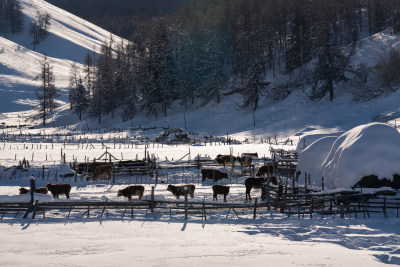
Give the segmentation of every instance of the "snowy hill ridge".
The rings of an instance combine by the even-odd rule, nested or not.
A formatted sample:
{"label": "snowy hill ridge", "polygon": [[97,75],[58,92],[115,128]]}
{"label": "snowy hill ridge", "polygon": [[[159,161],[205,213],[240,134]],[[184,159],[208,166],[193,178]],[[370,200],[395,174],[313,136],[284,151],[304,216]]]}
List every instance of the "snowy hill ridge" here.
{"label": "snowy hill ridge", "polygon": [[[61,100],[66,101],[69,70],[72,62],[83,63],[84,57],[88,51],[93,51],[98,52],[101,44],[105,41],[109,41],[112,35],[107,31],[95,25],[50,4],[42,0],[22,0],[20,1],[24,17],[24,30],[18,34],[5,38],[0,36],[0,112],[5,112],[26,110],[31,108],[28,106],[22,106],[17,104],[28,104],[35,99],[35,91],[37,84],[33,79],[40,70],[37,61],[47,55],[53,67],[56,78],[56,86],[61,89],[62,96]],[[50,14],[51,18],[51,25],[49,29],[49,36],[36,47],[36,51],[33,50],[32,38],[29,33],[30,24],[35,17],[38,11]]]}

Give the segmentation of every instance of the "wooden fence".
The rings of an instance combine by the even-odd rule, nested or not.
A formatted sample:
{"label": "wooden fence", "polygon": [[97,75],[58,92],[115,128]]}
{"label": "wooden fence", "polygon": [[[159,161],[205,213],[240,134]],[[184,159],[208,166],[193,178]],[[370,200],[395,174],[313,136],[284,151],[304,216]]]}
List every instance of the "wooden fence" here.
{"label": "wooden fence", "polygon": [[365,218],[370,217],[372,213],[381,213],[384,218],[393,217],[399,218],[400,202],[400,198],[393,198],[385,196],[390,192],[383,193],[365,194],[357,192],[342,191],[328,194],[308,193],[289,193],[287,189],[283,191],[275,187],[270,187],[267,195],[262,202],[256,198],[254,203],[225,203],[198,201],[189,201],[186,196],[185,201],[164,201],[154,200],[154,190],[152,190],[151,200],[143,200],[140,202],[133,202],[125,201],[121,202],[105,201],[90,202],[74,201],[52,202],[9,203],[0,203],[0,219],[2,219],[7,215],[14,219],[28,211],[32,213],[32,219],[39,213],[46,217],[46,212],[53,211],[62,212],[68,219],[72,212],[79,212],[80,216],[89,218],[91,214],[102,217],[108,217],[108,211],[113,210],[122,212],[122,218],[129,215],[132,220],[139,213],[152,214],[156,219],[157,215],[166,215],[172,217],[180,214],[184,214],[186,220],[191,216],[200,216],[203,220],[207,220],[207,216],[218,213],[226,217],[230,214],[235,215],[238,219],[241,214],[250,215],[256,220],[258,211],[263,211],[278,210],[289,217],[294,216],[301,218],[307,217],[312,218],[318,213],[322,218],[325,216],[357,218],[362,216]]}

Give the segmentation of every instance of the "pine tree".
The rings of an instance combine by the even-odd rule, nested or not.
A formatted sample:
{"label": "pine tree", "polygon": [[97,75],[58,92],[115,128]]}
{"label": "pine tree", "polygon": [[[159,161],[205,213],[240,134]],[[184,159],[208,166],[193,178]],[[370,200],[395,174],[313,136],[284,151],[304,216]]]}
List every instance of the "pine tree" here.
{"label": "pine tree", "polygon": [[34,51],[36,50],[36,46],[42,41],[49,35],[48,31],[51,25],[50,18],[51,20],[51,18],[50,14],[46,13],[42,13],[38,10],[37,13],[34,19],[32,20],[30,28],[30,34],[33,38],[32,44],[34,45]]}
{"label": "pine tree", "polygon": [[86,111],[89,105],[89,97],[88,92],[84,86],[82,80],[83,79],[79,79],[77,88],[75,90],[75,94],[74,94],[76,98],[75,100],[75,104],[74,109],[76,114],[78,114],[80,121],[82,118],[82,113]]}
{"label": "pine tree", "polygon": [[318,61],[315,67],[314,77],[315,81],[310,99],[316,99],[318,100],[322,98],[329,92],[329,98],[332,102],[334,98],[334,82],[346,79],[343,74],[348,63],[349,56],[346,55],[338,45],[332,41],[332,28],[335,20],[334,13],[334,8],[328,4],[327,0],[321,0],[320,19],[318,26],[317,43],[319,45],[318,50]]}
{"label": "pine tree", "polygon": [[40,74],[36,76],[35,80],[39,80],[41,84],[37,89],[36,95],[39,101],[35,108],[37,112],[34,118],[41,118],[44,127],[46,124],[46,119],[53,111],[57,107],[55,99],[59,94],[55,86],[55,77],[53,72],[52,67],[46,56],[45,55],[44,59],[39,61],[40,66],[41,70]]}
{"label": "pine tree", "polygon": [[267,86],[271,83],[265,82],[263,76],[265,66],[265,62],[261,60],[260,62],[256,62],[251,69],[248,79],[246,82],[245,86],[241,89],[241,93],[243,98],[243,103],[241,107],[252,110],[253,116],[253,123],[255,127],[255,113],[259,106],[259,101],[261,97],[265,95]]}

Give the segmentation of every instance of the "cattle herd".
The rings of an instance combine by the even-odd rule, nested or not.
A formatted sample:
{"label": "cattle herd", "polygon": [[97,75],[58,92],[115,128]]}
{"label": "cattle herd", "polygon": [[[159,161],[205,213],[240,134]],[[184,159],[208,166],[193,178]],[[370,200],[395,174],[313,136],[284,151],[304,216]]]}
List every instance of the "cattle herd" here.
{"label": "cattle herd", "polygon": [[[256,174],[257,178],[248,178],[245,180],[246,196],[246,200],[251,198],[250,193],[251,189],[261,189],[262,185],[266,182],[276,185],[278,184],[275,176],[273,176],[274,172],[274,165],[264,165],[259,168]],[[231,155],[218,155],[213,162],[224,166],[228,165],[234,168],[236,161],[239,162],[242,168],[252,166],[252,157],[257,156],[257,154],[246,154],[239,157],[235,157]],[[67,184],[52,184],[48,183],[45,188],[35,188],[35,193],[47,194],[50,191],[54,198],[59,198],[59,195],[65,195],[68,200],[71,189],[71,185]],[[192,184],[177,186],[169,184],[166,190],[172,193],[172,195],[178,199],[182,196],[185,197],[188,195],[193,199],[196,186]],[[122,196],[127,198],[130,202],[133,196],[137,196],[139,201],[140,202],[144,194],[145,187],[141,185],[132,185],[118,191],[117,196],[120,197]],[[216,182],[223,179],[228,179],[228,173],[217,169],[211,169],[203,168],[201,172],[203,182],[208,179]],[[92,179],[95,181],[103,176],[107,176],[109,182],[112,175],[112,166],[106,165],[100,165],[95,168],[93,175],[87,178],[87,180]],[[218,194],[224,196],[223,202],[227,202],[226,198],[230,190],[230,186],[220,185],[212,185],[213,199],[217,201]],[[24,188],[19,188],[20,194],[27,194],[31,190]]]}

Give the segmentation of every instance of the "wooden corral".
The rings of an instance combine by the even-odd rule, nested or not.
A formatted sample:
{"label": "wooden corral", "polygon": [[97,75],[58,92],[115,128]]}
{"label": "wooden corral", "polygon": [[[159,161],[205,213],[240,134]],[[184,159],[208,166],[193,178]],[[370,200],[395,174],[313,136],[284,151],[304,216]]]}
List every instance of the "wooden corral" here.
{"label": "wooden corral", "polygon": [[0,203],[0,220],[5,217],[14,219],[30,210],[33,219],[39,212],[44,218],[49,211],[63,212],[69,218],[72,212],[77,213],[84,217],[89,218],[92,213],[97,217],[108,216],[108,210],[121,211],[117,214],[122,214],[122,218],[128,213],[133,220],[135,213],[151,213],[155,219],[159,215],[169,215],[171,219],[173,215],[185,214],[186,219],[191,215],[199,215],[203,220],[207,220],[207,215],[224,212],[223,216],[231,214],[238,218],[242,214],[253,215],[254,220],[259,212],[273,210],[278,210],[289,217],[294,216],[301,218],[308,217],[313,218],[317,213],[321,216],[339,216],[343,218],[355,218],[359,216],[368,217],[373,213],[381,213],[384,218],[393,217],[399,217],[400,199],[395,197],[396,191],[388,190],[367,194],[360,191],[337,191],[328,193],[318,192],[307,192],[303,189],[294,190],[286,186],[275,187],[270,186],[263,189],[262,201],[255,199],[254,203],[225,203],[198,201],[190,201],[186,198],[182,201],[159,201],[154,199],[154,188],[150,199],[139,202],[131,202],[127,201],[119,202],[102,201],[94,202],[71,201],[35,203],[32,208],[29,203]]}

